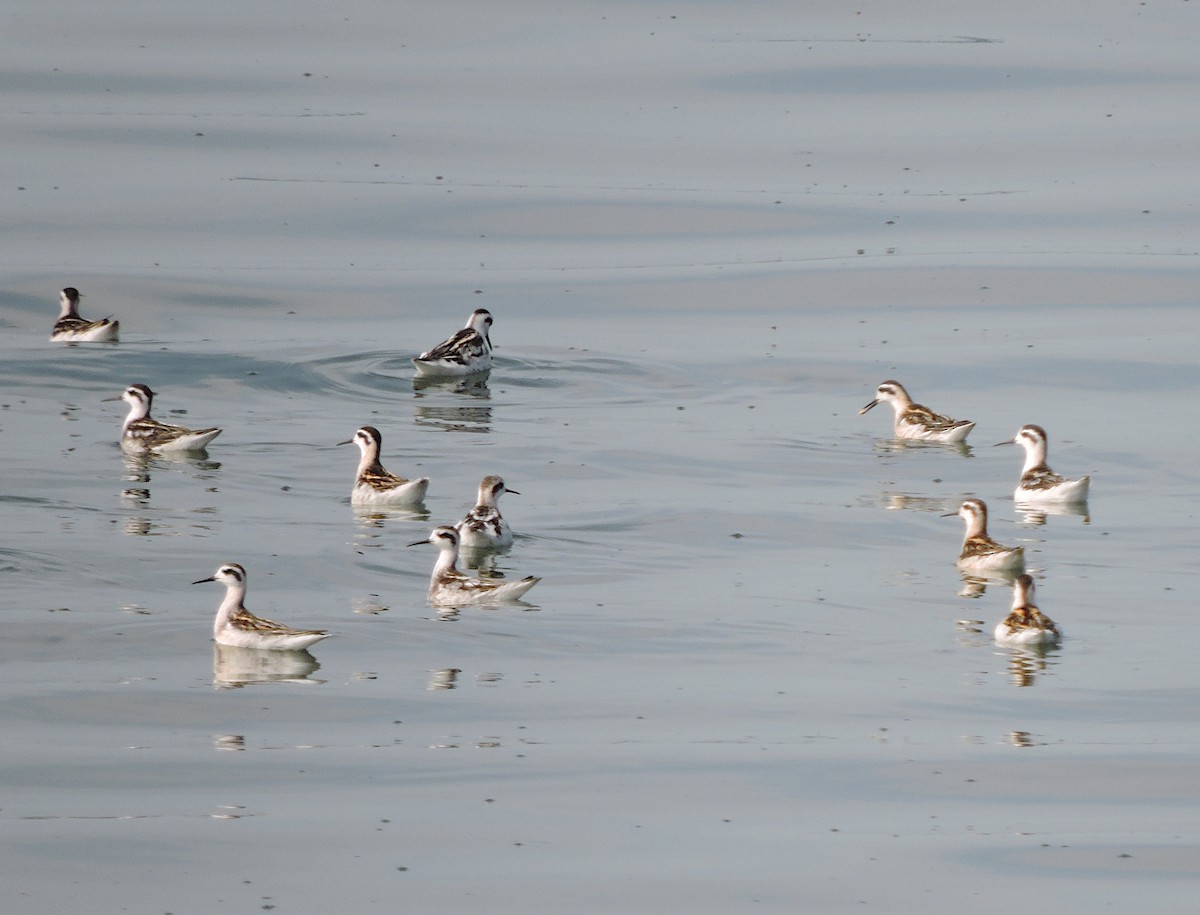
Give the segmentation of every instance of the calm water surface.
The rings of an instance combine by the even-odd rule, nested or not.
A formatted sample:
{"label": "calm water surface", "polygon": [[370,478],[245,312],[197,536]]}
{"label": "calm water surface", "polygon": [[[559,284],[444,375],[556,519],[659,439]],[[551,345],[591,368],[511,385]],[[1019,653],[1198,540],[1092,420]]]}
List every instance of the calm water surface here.
{"label": "calm water surface", "polygon": [[[1170,110],[1196,64],[1175,36],[1195,11],[1107,4],[1077,43],[992,12],[962,22],[855,19],[822,10],[801,30],[781,7],[679,11],[628,5],[504,23],[469,3],[470,27],[415,13],[394,71],[410,83],[397,97],[376,84],[379,4],[302,16],[277,47],[266,11],[243,23],[263,43],[243,59],[233,27],[172,5],[135,39],[106,23],[96,64],[55,68],[16,46],[9,120],[22,184],[5,235],[0,420],[4,457],[0,695],[4,901],[12,911],[420,910],[441,911],[927,910],[930,904],[1009,912],[1014,886],[1045,909],[1177,911],[1197,890],[1196,492],[1196,368],[1194,216],[1177,198],[1176,144],[1196,137]],[[486,472],[519,490],[501,504],[519,537],[495,573],[544,577],[523,605],[439,615],[423,600],[434,548],[403,546],[464,514]],[[954,568],[962,521],[944,517],[968,494],[988,501],[996,538],[1025,545],[1041,605],[1068,634],[1061,649],[1038,655],[997,648],[987,636],[1012,599],[1005,582],[965,583]],[[229,560],[247,565],[252,611],[336,632],[307,658],[214,650],[209,634],[220,586],[189,584]],[[1025,518],[1012,505],[1020,450],[991,447],[1030,421],[1049,429],[1054,468],[1094,477],[1088,513]],[[136,380],[156,389],[159,419],[226,428],[202,459],[130,461],[115,445],[124,405],[102,403]],[[410,360],[483,305],[496,315],[497,366],[484,384],[413,386]],[[425,512],[357,513],[347,500],[358,453],[338,443],[368,422],[383,431],[386,467],[432,478]],[[856,414],[890,376],[934,408],[979,422],[966,449],[893,443],[886,409]],[[125,330],[119,346],[48,346],[56,289],[82,287],[86,312],[118,314]],[[1145,131],[1105,119],[1108,109],[1169,132],[1153,167],[1117,186]],[[873,107],[895,121],[894,144],[836,113]],[[1086,167],[1036,128],[1054,115],[1088,152]],[[983,141],[998,122],[1030,151],[1008,161]],[[819,133],[778,129],[792,107],[808,112]],[[37,35],[49,16],[27,12],[10,35]],[[1149,47],[1154,64],[1130,74],[1123,55]],[[1008,66],[1025,74],[1011,90],[996,73]],[[945,109],[919,130],[913,109]],[[471,69],[489,63],[508,93]],[[166,52],[190,50],[194,72]],[[588,117],[569,104],[598,97]]]}

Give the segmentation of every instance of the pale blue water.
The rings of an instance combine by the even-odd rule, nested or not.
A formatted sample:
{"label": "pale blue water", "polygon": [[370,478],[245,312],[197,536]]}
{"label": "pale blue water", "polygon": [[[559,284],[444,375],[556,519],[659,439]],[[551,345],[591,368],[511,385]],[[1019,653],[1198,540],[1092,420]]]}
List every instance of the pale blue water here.
{"label": "pale blue water", "polygon": [[[326,9],[164,7],[102,19],[83,6],[19,12],[4,37],[10,78],[3,114],[14,151],[4,228],[0,437],[4,447],[0,704],[4,904],[13,911],[419,910],[446,911],[845,911],[1010,910],[1014,889],[1045,909],[1179,911],[1195,890],[1196,639],[1195,218],[1175,178],[1196,126],[1176,103],[1196,77],[1188,8],[1104,4],[1073,32],[1040,7],[920,16],[716,5],[692,10],[630,4],[504,14],[475,3],[410,11],[366,2]],[[423,599],[434,548],[403,546],[466,512],[482,474],[499,473],[518,492],[501,503],[519,538],[498,571],[544,576],[523,606],[439,616]],[[945,517],[965,494],[987,499],[997,539],[1026,544],[1042,607],[1068,634],[1062,649],[1035,658],[996,648],[986,636],[1011,599],[1002,582],[967,598],[955,566],[962,521]],[[215,656],[209,633],[221,587],[189,584],[227,560],[248,566],[252,611],[337,633],[312,651],[318,666]],[[1048,428],[1055,469],[1094,477],[1089,513],[1028,524],[1012,508],[1020,449],[991,447],[1029,421]],[[226,428],[204,460],[125,462],[115,442],[124,406],[101,403],[135,380],[155,388],[160,419]],[[409,357],[447,335],[481,304],[496,314],[497,366],[483,388],[413,387]],[[426,514],[356,515],[348,500],[357,451],[335,445],[367,422],[382,429],[386,467],[432,478]],[[891,376],[931,407],[979,422],[967,450],[892,447],[888,410],[856,413]],[[49,346],[57,288],[79,285],[86,314],[117,314],[125,330],[119,346]],[[54,55],[35,43],[64,14],[70,27]]]}

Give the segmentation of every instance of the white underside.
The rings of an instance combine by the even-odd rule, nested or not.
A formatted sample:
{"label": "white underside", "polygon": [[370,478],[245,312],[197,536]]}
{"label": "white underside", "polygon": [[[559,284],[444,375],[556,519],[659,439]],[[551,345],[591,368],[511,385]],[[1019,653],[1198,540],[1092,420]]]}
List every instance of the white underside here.
{"label": "white underside", "polygon": [[489,370],[492,364],[490,356],[464,364],[454,362],[437,360],[433,361],[423,361],[415,358],[412,360],[418,375],[428,377],[459,377],[481,373]]}
{"label": "white underside", "polygon": [[50,341],[55,342],[113,342],[119,340],[119,327],[113,325],[92,328],[84,331],[67,331],[51,333]]}
{"label": "white underside", "polygon": [[952,429],[937,431],[931,431],[919,424],[902,424],[895,430],[896,438],[947,443],[955,443],[963,441],[974,427],[976,423],[969,423]]}
{"label": "white underside", "polygon": [[484,531],[477,531],[461,527],[455,527],[460,536],[460,548],[474,550],[505,549],[511,546],[513,542],[513,535],[510,529],[504,528],[500,537],[494,537]]}
{"label": "white underside", "polygon": [[214,638],[219,644],[234,647],[264,650],[302,650],[327,637],[329,634],[321,634],[294,632],[274,634],[250,631],[227,627],[215,634]]}
{"label": "white underside", "polygon": [[505,583],[495,588],[483,589],[463,589],[450,586],[443,586],[432,590],[429,596],[429,602],[437,606],[456,607],[466,605],[483,605],[517,600],[532,588],[541,579],[534,579]]}
{"label": "white underside", "polygon": [[161,443],[148,442],[134,438],[122,438],[121,445],[124,450],[137,453],[173,453],[203,450],[207,444],[219,435],[222,430],[218,429],[210,432],[199,433],[186,435]]}
{"label": "white underside", "polygon": [[355,505],[390,506],[415,506],[423,502],[430,482],[428,478],[421,478],[407,482],[390,490],[379,490],[367,485],[356,485],[352,491],[351,502]]}
{"label": "white underside", "polygon": [[966,571],[1014,571],[1023,570],[1025,564],[1023,552],[1020,548],[1014,548],[1010,550],[958,559],[957,565],[960,569]]}
{"label": "white underside", "polygon": [[1076,480],[1070,480],[1049,489],[1029,490],[1024,489],[1019,486],[1014,492],[1014,498],[1019,503],[1038,504],[1067,503],[1081,503],[1087,501],[1090,482],[1089,476]]}

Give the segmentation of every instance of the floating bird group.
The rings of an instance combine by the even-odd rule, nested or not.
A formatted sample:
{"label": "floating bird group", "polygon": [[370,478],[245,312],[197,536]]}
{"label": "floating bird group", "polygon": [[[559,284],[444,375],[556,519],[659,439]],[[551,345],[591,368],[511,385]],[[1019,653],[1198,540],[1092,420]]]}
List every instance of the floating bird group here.
{"label": "floating bird group", "polygon": [[[513,581],[470,576],[458,569],[459,550],[502,551],[513,545],[513,531],[498,509],[497,500],[506,492],[516,494],[499,475],[483,476],[474,506],[458,524],[435,527],[428,537],[408,545],[433,544],[439,549],[426,597],[435,607],[479,606],[518,600],[541,580],[533,575]],[[1013,580],[1014,597],[1011,613],[994,628],[995,641],[1014,645],[1043,647],[1059,643],[1059,628],[1033,603],[1034,581],[1025,571],[1025,548],[1000,544],[987,533],[988,506],[981,499],[967,498],[952,514],[964,518],[965,530],[957,565],[966,574],[998,573]],[[331,635],[324,629],[301,630],[255,616],[244,607],[247,571],[238,563],[226,563],[202,582],[219,581],[227,590],[215,616],[213,636],[218,645],[241,649],[301,651]],[[196,430],[157,421],[150,414],[155,394],[146,384],[133,383],[117,398],[130,406],[119,436],[122,449],[133,453],[201,452],[223,431],[216,426]],[[381,462],[382,433],[368,424],[340,444],[356,444],[361,454],[349,500],[354,506],[421,507],[431,481],[425,477],[408,479],[386,471]],[[1080,505],[1087,501],[1090,478],[1068,479],[1053,472],[1047,464],[1047,434],[1041,426],[1023,425],[1014,438],[996,444],[1021,444],[1026,458],[1014,495],[1017,505]],[[491,313],[483,308],[473,311],[466,325],[440,344],[412,359],[418,378],[455,378],[486,373],[492,368]],[[899,439],[962,445],[977,423],[948,417],[913,401],[900,381],[886,380],[877,387],[874,398],[859,410],[860,415],[885,402],[894,410],[893,434]],[[72,343],[117,341],[119,324],[116,320],[86,321],[78,315],[79,291],[69,286],[60,293],[61,312],[50,340]]]}
{"label": "floating bird group", "polygon": [[[1025,552],[1022,546],[1005,546],[992,538],[987,531],[987,504],[982,499],[970,498],[963,501],[958,510],[943,517],[959,516],[965,520],[965,533],[956,566],[965,574],[985,575],[991,572],[1013,580],[1014,600],[1011,612],[994,630],[995,641],[1009,645],[1046,647],[1057,644],[1062,636],[1055,624],[1033,604],[1034,581],[1025,571]],[[1029,424],[1021,427],[1014,438],[996,444],[1020,444],[1025,450],[1025,461],[1014,494],[1017,508],[1059,505],[1084,505],[1088,499],[1089,477],[1068,479],[1052,471],[1046,462],[1048,436],[1041,426]],[[976,424],[972,421],[952,419],[914,402],[899,381],[889,380],[878,385],[875,398],[858,411],[864,414],[880,403],[890,403],[895,411],[894,432],[896,438],[961,445]]]}
{"label": "floating bird group", "polygon": [[[424,542],[439,546],[427,598],[434,607],[480,606],[518,600],[541,579],[531,576],[515,581],[492,578],[473,578],[456,568],[460,544],[471,550],[497,552],[512,546],[514,533],[497,508],[495,500],[507,490],[501,476],[487,475],[480,484],[476,504],[456,527],[438,526]],[[246,568],[237,563],[225,563],[211,576],[193,583],[217,581],[226,587],[226,595],[216,611],[212,638],[221,647],[270,651],[302,651],[331,635],[326,629],[298,629],[256,616],[244,607],[247,578]],[[126,402],[130,409],[122,425],[119,442],[124,451],[134,454],[204,453],[207,446],[223,431],[217,427],[191,429],[158,421],[150,415],[156,393],[143,383],[132,383],[120,395],[105,400]],[[407,479],[389,472],[381,464],[382,433],[374,426],[363,426],[348,440],[337,444],[357,444],[361,453],[349,501],[356,506],[421,508],[431,480],[426,477]],[[492,367],[492,346],[489,335],[494,318],[486,309],[476,309],[463,329],[413,360],[418,376],[451,377],[482,375]],[[78,316],[79,291],[70,286],[61,291],[62,312],[51,334],[53,342],[116,342],[119,323],[111,318],[89,323]]]}

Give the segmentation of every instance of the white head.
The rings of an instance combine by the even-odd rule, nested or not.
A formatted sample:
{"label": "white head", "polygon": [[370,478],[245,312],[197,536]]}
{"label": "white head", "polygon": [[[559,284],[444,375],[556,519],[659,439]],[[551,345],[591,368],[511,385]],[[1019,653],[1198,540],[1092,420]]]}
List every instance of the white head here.
{"label": "white head", "polygon": [[1025,450],[1026,457],[1025,466],[1026,471],[1045,463],[1048,447],[1047,434],[1043,428],[1034,424],[1023,425],[1014,438],[997,443],[997,446],[1008,444],[1020,444]]}
{"label": "white head", "polygon": [[457,531],[451,526],[439,526],[433,530],[428,538],[407,544],[408,547],[430,543],[436,544],[442,552],[451,551],[458,552],[459,538]]}
{"label": "white head", "polygon": [[912,403],[912,401],[904,387],[898,381],[888,380],[881,383],[876,390],[876,398],[859,410],[860,415],[864,414],[880,403],[890,403],[898,412]]}
{"label": "white head", "polygon": [[138,383],[129,385],[120,398],[132,407],[144,407],[148,413],[155,394],[148,386]]}
{"label": "white head", "polygon": [[410,547],[422,544],[432,543],[438,547],[440,552],[434,570],[435,577],[442,570],[455,568],[459,550],[459,535],[453,527],[447,526],[439,526],[433,530],[428,538],[407,544]]}
{"label": "white head", "polygon": [[341,445],[354,443],[358,446],[363,459],[369,462],[378,459],[381,450],[382,436],[378,429],[372,426],[365,426],[360,428],[352,439],[337,443]]}
{"label": "white head", "polygon": [[77,316],[77,311],[81,295],[75,287],[66,287],[60,291],[60,317]]}
{"label": "white head", "polygon": [[229,589],[239,589],[245,592],[247,575],[244,567],[236,563],[227,563],[220,566],[212,576],[192,582],[192,584],[197,584],[216,581],[223,584]]}
{"label": "white head", "polygon": [[967,520],[975,519],[985,524],[987,517],[987,509],[986,504],[981,500],[972,498],[964,500],[959,509],[957,514]]}
{"label": "white head", "polygon": [[963,501],[957,512],[949,513],[943,517],[959,516],[963,518],[966,523],[966,537],[970,538],[986,532],[987,516],[987,506],[982,500],[971,498]]}
{"label": "white head", "polygon": [[121,400],[129,405],[130,411],[124,422],[125,427],[136,420],[141,419],[149,415],[155,393],[147,385],[136,383],[128,386],[119,397],[105,398],[104,401],[112,401]]}
{"label": "white head", "polygon": [[506,492],[519,495],[519,492],[507,488],[502,478],[495,475],[488,475],[482,479],[479,488],[477,505],[495,507],[497,499]]}
{"label": "white head", "polygon": [[191,584],[197,584],[214,581],[224,584],[227,590],[225,597],[218,609],[214,624],[214,633],[218,632],[225,624],[234,611],[241,609],[246,591],[246,571],[239,563],[226,563],[219,567],[213,576],[195,581]]}
{"label": "white head", "polygon": [[1040,448],[1045,451],[1047,447],[1048,439],[1046,432],[1042,427],[1032,424],[1027,424],[1020,429],[1014,440],[1028,450]]}
{"label": "white head", "polygon": [[491,327],[493,323],[493,318],[489,311],[481,308],[474,311],[469,318],[466,327],[470,328],[474,330],[490,342],[489,333]]}

